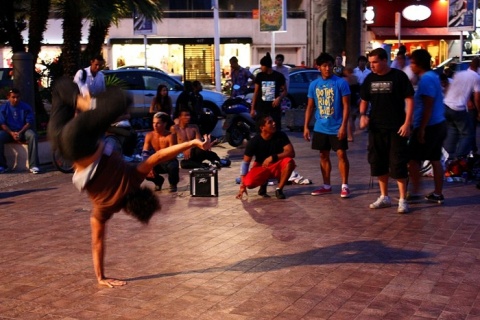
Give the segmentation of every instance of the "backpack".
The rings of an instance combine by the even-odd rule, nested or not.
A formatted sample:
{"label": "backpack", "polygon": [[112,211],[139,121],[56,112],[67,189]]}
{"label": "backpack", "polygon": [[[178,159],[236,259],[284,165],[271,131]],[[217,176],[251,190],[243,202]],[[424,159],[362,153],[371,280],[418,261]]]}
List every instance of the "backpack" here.
{"label": "backpack", "polygon": [[87,73],[85,69],[82,69],[82,73],[81,82],[85,84],[87,77]]}

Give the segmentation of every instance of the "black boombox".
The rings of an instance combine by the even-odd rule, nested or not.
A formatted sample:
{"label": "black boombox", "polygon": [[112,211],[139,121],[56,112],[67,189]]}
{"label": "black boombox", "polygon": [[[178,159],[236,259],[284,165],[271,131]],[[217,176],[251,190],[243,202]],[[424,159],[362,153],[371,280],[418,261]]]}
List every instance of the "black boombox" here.
{"label": "black boombox", "polygon": [[196,197],[218,197],[218,171],[215,169],[195,169],[190,171],[190,192],[191,196]]}

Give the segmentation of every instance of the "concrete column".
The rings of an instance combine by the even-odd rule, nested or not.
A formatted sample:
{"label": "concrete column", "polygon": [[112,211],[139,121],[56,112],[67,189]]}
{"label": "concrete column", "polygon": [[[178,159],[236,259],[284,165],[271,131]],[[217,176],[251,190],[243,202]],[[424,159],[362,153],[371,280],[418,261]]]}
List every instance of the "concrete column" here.
{"label": "concrete column", "polygon": [[[20,97],[22,101],[30,105],[35,112],[34,82],[33,71],[34,70],[33,63],[33,59],[31,54],[26,52],[18,52],[13,54],[12,61],[13,59],[13,73],[14,79],[13,86],[20,91]],[[36,126],[33,127],[36,129]]]}

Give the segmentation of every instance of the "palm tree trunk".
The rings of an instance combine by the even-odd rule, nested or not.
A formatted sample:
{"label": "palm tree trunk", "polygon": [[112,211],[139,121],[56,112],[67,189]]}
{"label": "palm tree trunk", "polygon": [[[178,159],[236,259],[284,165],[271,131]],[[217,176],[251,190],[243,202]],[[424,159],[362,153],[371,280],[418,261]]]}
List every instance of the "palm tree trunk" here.
{"label": "palm tree trunk", "polygon": [[361,19],[362,1],[360,0],[348,0],[347,15],[346,38],[346,46],[347,64],[353,67],[356,66],[358,57],[361,55],[360,48],[360,43],[362,23]]}
{"label": "palm tree trunk", "polygon": [[81,58],[82,65],[88,65],[89,61],[94,57],[102,53],[103,45],[111,24],[109,20],[93,20],[89,28],[88,43],[85,49],[82,53]]}
{"label": "palm tree trunk", "polygon": [[345,47],[345,33],[341,18],[341,1],[337,0],[326,0],[325,3],[327,7],[327,11],[326,32],[326,52],[334,56],[341,54]]}
{"label": "palm tree trunk", "polygon": [[[49,15],[50,7],[50,0],[31,0],[30,8],[29,37],[28,50],[31,54],[34,63],[32,71],[36,77],[35,67],[35,63],[37,60],[42,44],[44,31],[45,31]],[[35,108],[35,112],[37,115],[43,115],[47,113],[45,109],[41,98],[39,92],[38,82],[34,81]]]}
{"label": "palm tree trunk", "polygon": [[79,10],[77,0],[65,0],[62,10],[63,14],[63,42],[61,58],[63,66],[64,74],[73,77],[80,66],[79,56],[80,58],[81,47],[80,42],[81,42],[82,16],[81,10]]}

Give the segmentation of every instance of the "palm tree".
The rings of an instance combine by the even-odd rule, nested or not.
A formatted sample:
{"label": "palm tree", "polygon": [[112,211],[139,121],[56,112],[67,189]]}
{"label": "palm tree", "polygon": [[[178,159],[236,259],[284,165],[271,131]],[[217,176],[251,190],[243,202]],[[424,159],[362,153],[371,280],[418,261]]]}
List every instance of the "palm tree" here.
{"label": "palm tree", "polygon": [[341,16],[341,1],[337,0],[326,0],[324,3],[327,7],[326,34],[325,32],[326,40],[326,52],[335,55],[342,53],[340,52],[345,49],[345,32],[342,21]]}
{"label": "palm tree", "polygon": [[360,42],[362,23],[361,18],[362,0],[348,0],[347,13],[346,40],[346,47],[347,63],[352,66],[356,65],[356,62],[360,53]]}
{"label": "palm tree", "polygon": [[163,13],[161,5],[161,1],[149,0],[97,0],[92,3],[88,12],[87,13],[87,17],[91,22],[89,30],[88,43],[86,48],[82,53],[82,63],[85,64],[94,56],[100,54],[110,27],[112,24],[117,24],[120,18],[131,17],[134,12],[139,12],[149,19],[156,21],[160,21]]}

